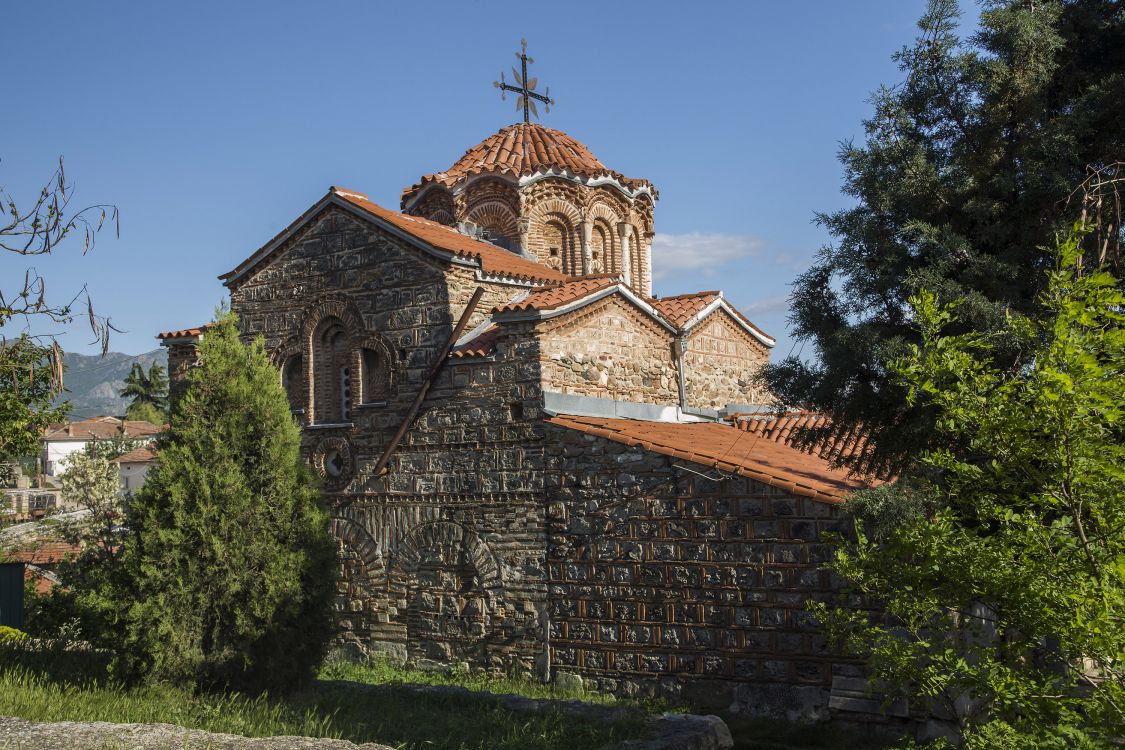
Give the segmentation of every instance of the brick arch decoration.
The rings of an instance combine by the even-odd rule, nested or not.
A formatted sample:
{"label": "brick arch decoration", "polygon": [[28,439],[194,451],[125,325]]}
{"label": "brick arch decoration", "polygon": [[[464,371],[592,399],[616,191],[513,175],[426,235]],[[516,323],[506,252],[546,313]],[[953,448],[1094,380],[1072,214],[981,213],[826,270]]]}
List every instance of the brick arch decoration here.
{"label": "brick arch decoration", "polygon": [[339,544],[347,548],[355,555],[355,559],[369,572],[383,569],[383,558],[382,551],[375,540],[360,522],[353,518],[345,516],[334,516],[330,524],[330,531]]}
{"label": "brick arch decoration", "polygon": [[444,209],[437,209],[427,216],[423,217],[448,226],[452,226],[455,222],[452,212]]}
{"label": "brick arch decoration", "polygon": [[493,230],[500,234],[511,243],[519,243],[519,226],[517,214],[504,202],[497,200],[491,200],[476,204],[468,211],[467,220],[482,227]]}
{"label": "brick arch decoration", "polygon": [[549,198],[536,204],[530,213],[529,220],[529,236],[528,245],[541,262],[550,265],[546,238],[549,224],[558,223],[564,231],[562,255],[558,260],[558,266],[564,273],[581,274],[584,264],[581,255],[581,244],[578,233],[582,218],[581,212],[574,203],[558,198]]}
{"label": "brick arch decoration", "polygon": [[[399,379],[399,372],[395,350],[384,336],[374,332],[369,332],[364,337],[359,339],[356,343],[360,353],[362,375],[359,386],[359,402],[364,403],[379,400],[390,400],[396,390]],[[376,353],[384,366],[382,392],[369,392],[370,380],[370,375],[367,371],[367,364],[362,355],[363,350],[370,350]]]}
{"label": "brick arch decoration", "polygon": [[401,587],[405,579],[412,577],[423,564],[437,555],[439,560],[450,565],[456,564],[462,552],[477,573],[479,588],[487,590],[502,586],[501,567],[497,556],[478,535],[461,524],[450,521],[428,521],[415,526],[405,533],[391,549],[387,559],[385,584],[388,589]]}
{"label": "brick arch decoration", "polygon": [[318,383],[317,377],[318,363],[318,353],[314,336],[322,323],[334,319],[339,321],[347,334],[348,365],[352,373],[362,372],[362,353],[357,343],[368,335],[362,318],[351,299],[341,294],[327,294],[307,309],[300,328],[301,343],[305,354],[304,363],[309,394],[306,414],[310,423],[318,422],[317,391],[331,393],[331,388],[323,379]]}
{"label": "brick arch decoration", "polygon": [[[269,352],[269,358],[271,362],[278,370],[279,379],[283,387],[287,387],[285,369],[285,365],[291,357],[298,355],[302,356],[302,364],[305,365],[304,360],[307,354],[298,337],[292,334]],[[291,408],[303,410],[307,409],[309,397],[308,389],[307,367],[302,366],[302,375],[304,379],[302,384],[303,394],[299,397],[286,388]]]}
{"label": "brick arch decoration", "polygon": [[620,256],[621,243],[618,234],[618,225],[621,221],[620,214],[604,202],[599,201],[592,204],[587,212],[587,219],[592,222],[595,231],[601,230],[605,233],[606,241],[602,249],[604,256],[593,263],[596,273],[600,264],[600,272],[611,273],[619,273],[623,271],[623,260]]}
{"label": "brick arch decoration", "polygon": [[[343,590],[337,593],[337,597],[343,601],[338,603],[347,609],[343,616],[354,621],[358,619],[366,620],[369,627],[371,614],[367,606],[361,610],[349,609],[347,603],[356,600],[367,602],[380,599],[377,584],[383,572],[384,560],[380,546],[358,519],[347,515],[340,515],[332,518],[329,524],[329,530],[336,542],[338,569]],[[343,512],[348,513],[346,507]]]}

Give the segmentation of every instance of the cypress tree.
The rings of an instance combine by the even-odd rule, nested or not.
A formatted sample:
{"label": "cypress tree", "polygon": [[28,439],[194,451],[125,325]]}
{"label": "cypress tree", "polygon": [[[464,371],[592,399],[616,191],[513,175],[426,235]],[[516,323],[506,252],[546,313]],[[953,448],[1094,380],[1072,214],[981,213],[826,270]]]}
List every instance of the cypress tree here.
{"label": "cypress tree", "polygon": [[200,688],[285,691],[310,678],[325,652],[331,632],[330,607],[335,571],[334,549],[314,478],[300,460],[300,431],[291,414],[285,394],[260,338],[247,346],[240,341],[233,317],[228,314],[207,332],[200,346],[200,364],[189,373],[186,388],[174,403],[168,431],[159,446],[159,464],[131,503],[124,563],[125,580],[132,603],[125,616],[125,636],[120,664],[127,675]]}
{"label": "cypress tree", "polygon": [[[1112,179],[1125,151],[1125,5],[1107,0],[992,0],[984,1],[979,31],[967,40],[959,38],[957,0],[931,0],[916,43],[895,55],[905,80],[875,93],[864,144],[846,143],[841,150],[845,193],[856,200],[854,207],[816,216],[836,240],[793,285],[791,322],[797,338],[815,347],[815,362],[790,356],[767,370],[768,385],[783,403],[829,413],[840,434],[861,427],[871,438],[864,468],[898,471],[911,457],[933,446],[935,410],[922,404],[910,406],[888,365],[919,342],[908,298],[920,289],[929,289],[941,302],[958,302],[959,332],[980,331],[1003,337],[1008,314],[1043,316],[1039,298],[1046,270],[1052,267],[1056,234],[1066,232],[1082,210],[1081,200],[1067,200],[1093,167]],[[1094,265],[1104,261],[1120,280],[1122,257],[1098,257],[1106,246],[1090,236],[1085,243]],[[1021,354],[1016,342],[994,341],[1000,361],[1017,368]],[[1110,248],[1121,249],[1120,216],[1112,218]],[[804,438],[818,441],[830,435],[811,433]]]}

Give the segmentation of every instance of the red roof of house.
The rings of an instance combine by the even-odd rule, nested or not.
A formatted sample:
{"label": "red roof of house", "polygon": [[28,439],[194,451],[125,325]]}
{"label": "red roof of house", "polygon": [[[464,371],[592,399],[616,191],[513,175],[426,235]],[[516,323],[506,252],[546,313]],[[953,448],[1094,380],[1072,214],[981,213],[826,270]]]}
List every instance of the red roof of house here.
{"label": "red roof of house", "polygon": [[555,309],[622,282],[619,275],[613,274],[602,274],[579,277],[563,283],[535,289],[520,300],[495,307],[493,312],[507,312]]}
{"label": "red roof of house", "polygon": [[848,475],[846,470],[834,467],[822,457],[800,451],[781,441],[776,441],[730,425],[711,422],[683,423],[644,421],[615,418],[558,415],[547,419],[549,423],[693,463],[708,468],[753,479],[795,494],[826,502],[841,502],[849,492],[869,485]]}
{"label": "red roof of house", "polygon": [[474,239],[440,223],[419,217],[405,215],[379,206],[362,194],[334,187],[332,191],[349,202],[360,207],[434,247],[464,258],[470,258],[479,262],[482,270],[489,274],[534,281],[560,281],[568,277],[549,267],[489,243]]}
{"label": "red roof of house", "polygon": [[412,197],[429,184],[436,183],[449,187],[465,178],[486,174],[510,175],[515,178],[532,175],[544,171],[566,171],[584,178],[608,176],[632,190],[647,186],[657,196],[656,192],[647,180],[630,178],[607,168],[585,145],[563,132],[537,123],[518,123],[502,129],[471,148],[447,170],[426,176],[403,192],[402,203],[404,208]]}
{"label": "red roof of house", "polygon": [[137,463],[150,462],[156,460],[156,455],[153,451],[146,447],[139,447],[114,459],[114,463]]}
{"label": "red roof of house", "polygon": [[186,329],[172,331],[162,332],[155,336],[159,339],[172,339],[181,338],[198,337],[206,331],[214,326],[213,322],[195,327]]}
{"label": "red roof of house", "polygon": [[723,299],[726,307],[736,318],[759,335],[767,346],[773,346],[776,340],[764,332],[725,299],[721,291],[706,291],[650,300],[652,305],[664,315],[674,322],[676,326],[682,329],[689,321],[718,299]]}
{"label": "red roof of house", "polygon": [[[827,430],[833,424],[828,417],[819,413],[802,410],[778,414],[771,412],[734,414],[728,418],[738,429],[759,435],[766,439],[817,455],[829,461],[837,461],[862,454],[866,446],[867,436],[860,430],[856,429],[840,434]],[[801,429],[818,429],[827,434],[810,445],[798,447],[798,437]]]}
{"label": "red roof of house", "polygon": [[681,327],[721,295],[720,291],[704,291],[691,294],[687,294],[655,299],[651,300],[651,304],[677,326]]}
{"label": "red roof of house", "polygon": [[108,416],[101,416],[77,422],[52,424],[45,429],[42,439],[49,441],[79,440],[84,441],[106,439],[119,436],[132,437],[144,437],[156,435],[164,428],[146,421],[134,420],[124,420]]}
{"label": "red roof of house", "polygon": [[77,557],[81,548],[77,545],[58,540],[47,538],[41,538],[7,551],[8,558],[13,562],[21,562],[34,565],[52,565],[63,561],[68,557],[72,558]]}
{"label": "red roof of house", "polygon": [[483,357],[492,355],[495,351],[495,345],[500,333],[500,326],[492,325],[468,341],[453,348],[450,353],[450,357],[459,358]]}
{"label": "red roof of house", "polygon": [[489,243],[474,239],[442,224],[419,217],[409,216],[379,206],[362,193],[332,186],[327,196],[303,214],[269,242],[231,271],[220,276],[229,285],[272,255],[280,241],[288,234],[304,223],[322,207],[326,199],[339,199],[386,223],[435,249],[449,253],[458,258],[475,262],[487,274],[531,283],[562,282],[569,277],[554,269]]}

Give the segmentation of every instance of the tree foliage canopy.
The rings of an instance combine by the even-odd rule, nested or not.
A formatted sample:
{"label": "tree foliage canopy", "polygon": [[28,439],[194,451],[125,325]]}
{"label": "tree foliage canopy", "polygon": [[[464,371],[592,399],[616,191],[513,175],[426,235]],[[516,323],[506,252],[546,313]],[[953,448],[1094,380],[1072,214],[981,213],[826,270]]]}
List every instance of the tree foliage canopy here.
{"label": "tree foliage canopy", "polygon": [[[912,404],[932,407],[938,432],[961,441],[961,453],[940,446],[923,454],[918,469],[889,486],[856,497],[857,541],[843,546],[832,566],[857,594],[883,606],[888,619],[872,619],[861,610],[812,605],[832,635],[868,660],[874,680],[908,692],[917,703],[954,719],[961,740],[970,748],[1098,746],[1125,735],[1125,475],[1125,299],[1115,278],[1104,270],[1081,272],[1078,233],[1061,245],[1057,268],[1048,273],[1041,321],[1010,315],[999,332],[959,332],[960,306],[942,305],[926,290],[910,300],[921,341],[890,366]],[[1023,351],[1020,367],[1013,370],[995,343]]]}
{"label": "tree foliage canopy", "polygon": [[[1108,204],[1125,147],[1125,5],[1107,0],[990,0],[984,3],[979,31],[967,41],[957,37],[957,0],[931,0],[916,43],[895,55],[905,80],[876,92],[864,144],[846,143],[841,150],[845,192],[857,201],[854,207],[816,217],[836,239],[794,283],[791,320],[797,338],[815,346],[816,362],[790,357],[770,367],[766,380],[782,402],[830,413],[834,428],[845,432],[861,426],[871,438],[865,468],[893,471],[932,443],[935,413],[928,402],[907,403],[906,394],[887,365],[919,341],[908,298],[924,287],[941,300],[959,302],[956,325],[960,331],[1004,331],[1009,312],[1038,315],[1043,273],[1053,265],[1053,237],[1085,210],[1099,233],[1085,240],[1086,260],[1122,277],[1120,202]],[[1071,197],[1091,167],[1099,171],[1090,191]],[[1017,357],[1016,342],[992,342],[998,356]],[[809,441],[824,439],[824,434],[808,434]]]}
{"label": "tree foliage canopy", "polygon": [[134,363],[129,373],[124,380],[124,386],[119,392],[120,397],[131,398],[126,414],[126,418],[149,421],[159,425],[164,422],[162,415],[168,409],[168,398],[169,382],[163,368],[159,363],[153,362],[146,373],[140,363]]}
{"label": "tree foliage canopy", "polygon": [[329,603],[334,590],[335,552],[316,484],[299,457],[300,433],[277,375],[260,339],[245,347],[239,339],[233,318],[229,315],[207,333],[200,347],[200,366],[191,369],[185,391],[175,402],[169,428],[159,443],[159,462],[129,506],[121,597],[130,603],[124,618],[125,639],[120,651],[127,674],[203,687],[285,691],[307,679],[324,654],[330,630]]}

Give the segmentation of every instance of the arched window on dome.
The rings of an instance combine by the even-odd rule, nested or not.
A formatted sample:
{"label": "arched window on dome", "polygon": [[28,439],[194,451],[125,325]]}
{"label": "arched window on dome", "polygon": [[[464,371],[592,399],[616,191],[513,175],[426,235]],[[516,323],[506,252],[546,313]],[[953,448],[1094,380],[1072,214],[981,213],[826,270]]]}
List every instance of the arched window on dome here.
{"label": "arched window on dome", "polygon": [[632,287],[647,294],[647,283],[649,276],[649,272],[645,248],[645,239],[634,224],[631,229],[629,255]]}
{"label": "arched window on dome", "polygon": [[543,227],[541,259],[545,264],[569,274],[582,274],[581,259],[576,256],[574,232],[564,218],[553,214],[546,222]]}
{"label": "arched window on dome", "polygon": [[467,220],[481,231],[480,238],[509,250],[518,250],[519,240],[518,220],[511,208],[497,201],[490,201],[473,208],[468,215]]}
{"label": "arched window on dome", "polygon": [[614,229],[604,220],[599,218],[594,221],[591,234],[591,273],[620,273],[620,262],[617,255]]}
{"label": "arched window on dome", "polygon": [[340,423],[348,420],[352,395],[352,371],[351,354],[347,332],[339,318],[331,317],[321,322],[313,335],[313,363],[314,369],[313,398],[316,423]]}

